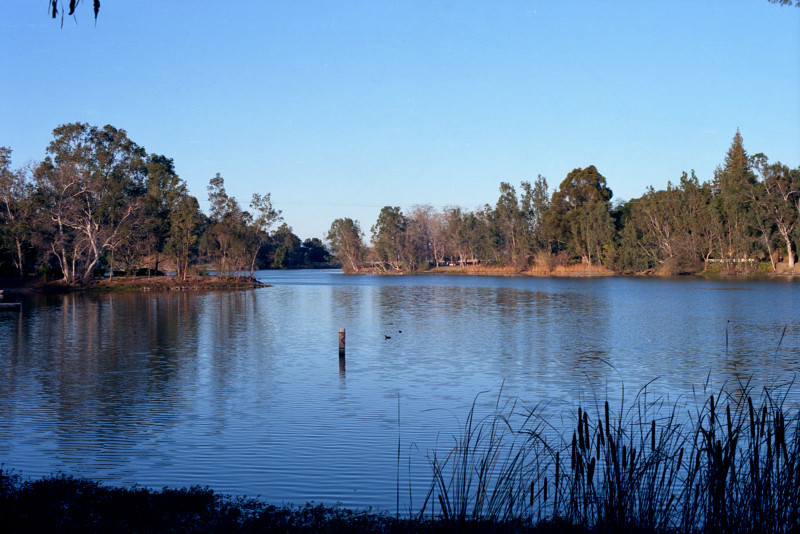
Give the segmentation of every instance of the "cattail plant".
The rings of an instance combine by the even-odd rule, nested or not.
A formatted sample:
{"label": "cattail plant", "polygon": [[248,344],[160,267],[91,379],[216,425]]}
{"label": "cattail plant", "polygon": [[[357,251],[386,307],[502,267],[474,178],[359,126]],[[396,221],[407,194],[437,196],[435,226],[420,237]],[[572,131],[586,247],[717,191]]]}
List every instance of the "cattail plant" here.
{"label": "cattail plant", "polygon": [[516,402],[495,403],[495,412],[476,421],[474,402],[462,431],[442,457],[434,451],[431,457],[433,481],[421,514],[435,498],[442,518],[454,521],[523,521],[533,525],[543,522],[561,521],[587,529],[663,532],[793,532],[800,528],[800,416],[796,405],[787,405],[792,383],[767,387],[758,392],[746,381],[730,391],[723,388],[700,403],[692,403],[692,398],[670,403],[650,393],[651,383],[641,389],[629,403],[623,398],[616,408],[607,401],[587,409],[581,405],[568,412],[561,427],[549,422],[540,405],[525,410]]}

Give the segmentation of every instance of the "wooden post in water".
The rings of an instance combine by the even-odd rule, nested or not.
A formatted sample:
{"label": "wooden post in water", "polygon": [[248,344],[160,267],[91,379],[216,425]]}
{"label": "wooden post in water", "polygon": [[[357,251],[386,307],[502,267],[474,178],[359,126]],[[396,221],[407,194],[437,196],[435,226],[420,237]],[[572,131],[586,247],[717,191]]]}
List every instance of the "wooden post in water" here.
{"label": "wooden post in water", "polygon": [[339,343],[339,357],[344,359],[345,355],[345,330],[344,328],[340,328],[338,337]]}

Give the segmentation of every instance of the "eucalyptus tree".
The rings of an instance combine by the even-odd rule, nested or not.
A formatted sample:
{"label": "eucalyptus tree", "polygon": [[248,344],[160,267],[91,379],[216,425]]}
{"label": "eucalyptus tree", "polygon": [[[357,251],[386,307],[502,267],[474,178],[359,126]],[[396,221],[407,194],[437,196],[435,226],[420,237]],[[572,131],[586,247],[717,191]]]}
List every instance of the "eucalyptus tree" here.
{"label": "eucalyptus tree", "polygon": [[[253,214],[251,225],[252,245],[250,251],[250,276],[253,277],[258,256],[264,246],[268,244],[270,240],[269,232],[272,225],[279,221],[282,221],[281,210],[276,210],[272,205],[270,192],[263,195],[258,193],[254,193],[250,204]],[[291,234],[291,228],[289,230]]]}
{"label": "eucalyptus tree", "polygon": [[188,193],[186,184],[176,173],[173,159],[162,155],[152,154],[147,157],[146,167],[147,175],[145,182],[146,191],[143,202],[143,210],[139,238],[142,247],[154,260],[154,267],[157,272],[159,268],[160,256],[163,252],[170,235],[171,213]]}
{"label": "eucalyptus tree", "polygon": [[503,263],[503,257],[500,244],[501,238],[494,210],[487,203],[482,210],[469,211],[465,216],[462,231],[470,251],[470,258],[484,264],[491,264],[498,265]]}
{"label": "eucalyptus tree", "polygon": [[482,210],[465,211],[458,207],[445,208],[443,215],[443,233],[446,244],[447,254],[453,262],[457,261],[459,265],[463,266],[477,261],[483,263],[502,263],[503,252],[500,246],[500,236],[494,210],[491,206],[485,205]]}
{"label": "eucalyptus tree", "polygon": [[523,213],[524,222],[531,241],[530,245],[534,251],[544,248],[546,244],[546,239],[544,233],[544,221],[545,215],[550,205],[550,197],[548,185],[546,179],[539,174],[533,184],[524,180],[521,184],[522,192],[520,203],[520,207]]}
{"label": "eucalyptus tree", "polygon": [[523,267],[530,254],[530,237],[527,231],[528,227],[525,215],[522,210],[514,188],[509,183],[500,182],[500,195],[494,209],[493,218],[497,225],[498,231],[498,245],[503,249],[503,255],[506,259],[505,263],[509,263],[517,268]]}
{"label": "eucalyptus tree", "polygon": [[33,202],[34,190],[28,173],[25,169],[11,170],[11,149],[6,147],[0,147],[0,220],[2,224],[0,238],[11,251],[12,263],[20,278],[24,278],[25,254],[32,233],[32,224],[34,207]]}
{"label": "eucalyptus tree", "polygon": [[681,272],[694,272],[702,269],[702,265],[721,250],[724,230],[722,221],[710,182],[700,183],[693,170],[690,175],[684,172],[676,186],[669,181],[666,190],[656,190],[650,186],[642,197],[628,201],[618,212],[620,217],[619,246],[618,254],[621,268],[639,270],[658,268]]}
{"label": "eucalyptus tree", "polygon": [[700,182],[693,169],[690,174],[683,173],[679,183],[681,198],[682,216],[687,229],[686,244],[695,257],[707,264],[714,254],[720,254],[724,231],[722,219],[715,203],[713,185],[708,182]]}
{"label": "eucalyptus tree", "polygon": [[659,251],[659,263],[663,264],[672,261],[681,255],[682,237],[686,234],[682,206],[682,196],[680,191],[668,181],[666,190],[655,191],[651,186],[644,196],[636,203],[636,207],[642,213],[646,227]]}
{"label": "eucalyptus tree", "polygon": [[673,208],[677,201],[670,183],[666,191],[657,191],[650,187],[642,197],[629,202],[630,209],[625,223],[625,227],[620,236],[621,243],[625,248],[630,250],[630,254],[646,258],[646,263],[635,262],[638,268],[653,268],[662,266],[674,256],[675,242],[677,236],[676,221]]}
{"label": "eucalyptus tree", "polygon": [[458,264],[463,266],[468,255],[466,239],[464,237],[463,227],[464,223],[464,213],[460,207],[448,207],[443,210],[443,227],[442,231],[445,243],[445,256],[449,257],[452,262],[458,261]]}
{"label": "eucalyptus tree", "polygon": [[105,252],[117,246],[125,233],[124,228],[135,215],[140,204],[139,199],[144,193],[145,151],[127,137],[126,132],[108,125],[101,128],[83,123],[72,123],[57,127],[53,132],[54,137],[47,149],[47,156],[35,172],[37,186],[51,224],[52,237],[50,241],[51,251],[57,259],[65,281],[86,280],[100,264]]}
{"label": "eucalyptus tree", "polygon": [[601,261],[603,247],[614,240],[615,230],[610,214],[612,191],[608,187],[605,179],[593,165],[585,168],[577,168],[570,172],[553,194],[550,206],[545,217],[551,231],[551,237],[558,246],[565,245],[570,251],[579,256],[588,264]]}
{"label": "eucalyptus tree", "polygon": [[198,200],[184,189],[174,203],[169,213],[169,233],[165,242],[165,251],[175,262],[178,277],[185,280],[187,276],[189,264],[192,257],[197,251],[197,243],[207,220],[200,210]]}
{"label": "eucalyptus tree", "polygon": [[800,169],[792,169],[778,162],[770,164],[764,154],[757,154],[753,159],[761,177],[760,188],[754,188],[753,199],[760,208],[762,217],[774,225],[782,239],[786,250],[786,257],[790,268],[794,268],[796,249],[793,240],[793,234],[800,221]]}
{"label": "eucalyptus tree", "polygon": [[489,231],[485,214],[472,211],[464,211],[459,207],[445,208],[444,214],[445,226],[444,233],[452,260],[458,260],[458,264],[463,266],[480,258],[485,261],[492,256],[487,250]]}
{"label": "eucalyptus tree", "polygon": [[304,260],[304,256],[301,241],[293,232],[292,228],[287,224],[283,223],[276,229],[271,238],[274,248],[272,258],[272,268],[284,269],[301,266]]}
{"label": "eucalyptus tree", "polygon": [[[749,198],[751,215],[750,221],[753,233],[759,246],[763,246],[764,252],[769,260],[774,271],[777,267],[775,246],[778,239],[778,233],[770,212],[770,200],[766,189],[758,186],[762,184],[755,184],[747,190]],[[768,166],[767,157],[763,154],[758,154],[749,158],[753,169],[758,169],[759,166]]]}
{"label": "eucalyptus tree", "polygon": [[413,224],[413,232],[407,232],[407,244],[415,248],[415,263],[430,262],[436,266],[443,262],[444,254],[444,238],[442,234],[442,214],[429,205],[418,205],[413,207],[408,217]]}
{"label": "eucalyptus tree", "polygon": [[545,214],[549,206],[547,179],[539,175],[533,185],[526,181],[520,182],[521,192],[518,199],[515,188],[505,181],[500,183],[500,195],[492,213],[485,213],[485,220],[489,223],[492,245],[496,252],[496,259],[519,269],[525,268],[533,254],[544,245],[543,223]]}
{"label": "eucalyptus tree", "polygon": [[381,211],[375,225],[371,227],[372,239],[372,249],[375,256],[376,267],[385,270],[389,270],[401,271],[405,263],[405,234],[408,224],[408,220],[403,214],[399,207],[384,206]]}
{"label": "eucalyptus tree", "polygon": [[644,271],[659,266],[658,249],[656,245],[647,233],[647,228],[636,206],[638,199],[632,199],[616,207],[613,213],[620,227],[618,234],[618,247],[616,258],[615,267],[624,271]]}
{"label": "eucalyptus tree", "polygon": [[236,246],[235,242],[237,238],[237,222],[241,221],[241,209],[235,198],[228,196],[224,186],[224,178],[218,172],[209,182],[207,187],[210,206],[209,220],[210,224],[206,231],[213,237],[208,244],[214,248],[213,254],[217,257],[219,271],[226,272],[229,268],[230,258],[232,251]]}
{"label": "eucalyptus tree", "polygon": [[248,240],[254,241],[253,236],[248,227],[252,221],[251,215],[243,210],[237,200],[226,192],[223,178],[218,172],[210,181],[207,187],[210,205],[210,223],[207,229],[211,237],[208,244],[213,248],[212,252],[217,258],[219,272],[232,272],[237,273],[249,262],[244,258],[249,258],[249,252],[253,248],[253,243],[248,243]]}
{"label": "eucalyptus tree", "polygon": [[333,221],[326,237],[332,253],[342,265],[344,272],[357,272],[362,268],[364,251],[363,236],[359,222],[349,218],[341,218]]}

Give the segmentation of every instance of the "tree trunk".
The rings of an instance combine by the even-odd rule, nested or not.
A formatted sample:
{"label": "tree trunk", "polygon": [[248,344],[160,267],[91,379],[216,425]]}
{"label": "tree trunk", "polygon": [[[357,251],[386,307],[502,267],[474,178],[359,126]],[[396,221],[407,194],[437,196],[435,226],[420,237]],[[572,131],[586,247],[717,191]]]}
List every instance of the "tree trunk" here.
{"label": "tree trunk", "polygon": [[762,232],[762,234],[765,240],[765,243],[772,267],[773,271],[776,270],[775,260],[774,259],[772,250],[769,238],[768,238],[767,234]]}
{"label": "tree trunk", "polygon": [[15,241],[17,252],[18,263],[19,273],[19,278],[22,279],[24,278],[23,261],[21,246],[21,240],[17,237],[15,237]]}
{"label": "tree trunk", "polygon": [[255,265],[258,253],[260,250],[259,246],[259,250],[256,251],[252,258],[252,260],[250,266],[250,277],[252,278],[254,275]]}
{"label": "tree trunk", "polygon": [[793,269],[795,264],[793,245],[792,241],[788,233],[782,233],[787,247],[787,253],[789,265],[789,269]]}

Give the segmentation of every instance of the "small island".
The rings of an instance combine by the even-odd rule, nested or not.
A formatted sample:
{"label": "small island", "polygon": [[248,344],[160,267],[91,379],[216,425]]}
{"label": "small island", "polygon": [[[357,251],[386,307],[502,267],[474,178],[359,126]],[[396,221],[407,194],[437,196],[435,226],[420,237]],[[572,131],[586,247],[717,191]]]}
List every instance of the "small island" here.
{"label": "small island", "polygon": [[156,276],[150,277],[144,276],[122,277],[118,276],[111,278],[96,279],[83,286],[84,289],[95,291],[189,291],[222,290],[253,289],[257,288],[270,287],[270,285],[259,281],[252,276],[226,276],[220,275],[206,276],[192,275],[185,278],[179,278],[172,276]]}

